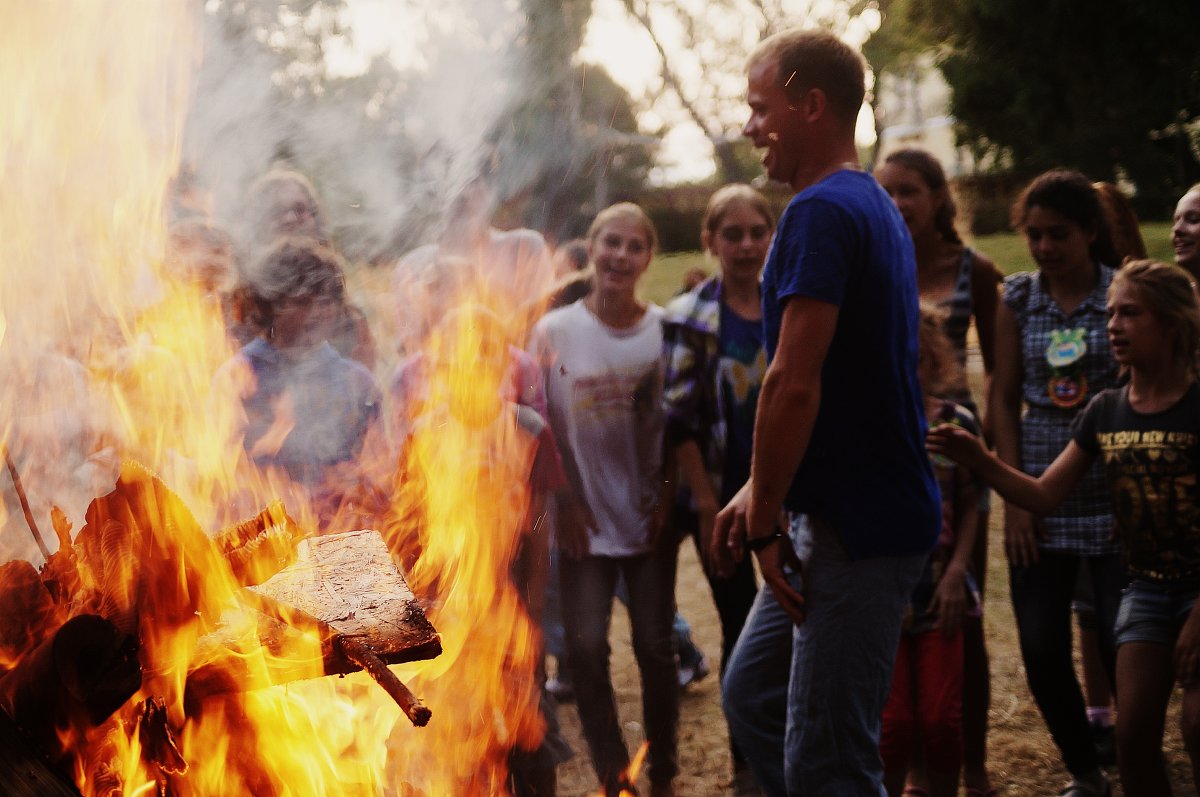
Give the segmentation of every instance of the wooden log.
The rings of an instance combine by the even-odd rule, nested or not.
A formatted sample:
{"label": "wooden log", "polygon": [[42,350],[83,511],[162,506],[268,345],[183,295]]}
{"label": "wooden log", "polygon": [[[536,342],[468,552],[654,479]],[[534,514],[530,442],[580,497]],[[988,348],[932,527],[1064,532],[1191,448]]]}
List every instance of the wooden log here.
{"label": "wooden log", "polygon": [[9,797],[80,797],[79,793],[66,777],[50,767],[47,763],[28,743],[13,720],[5,713],[0,710],[0,793]]}
{"label": "wooden log", "polygon": [[95,615],[80,615],[66,622],[36,648],[22,657],[13,669],[0,678],[0,706],[22,731],[31,746],[55,763],[64,755],[63,737],[80,737],[86,732],[101,725],[140,688],[142,680],[135,639],[119,631],[108,621]]}
{"label": "wooden log", "polygon": [[[387,665],[436,657],[441,651],[441,641],[393,561],[378,531],[365,530],[305,539],[298,544],[296,561],[259,586],[244,589],[246,607],[256,613],[257,633],[251,643],[265,647],[280,657],[269,659],[267,668],[246,665],[245,643],[224,627],[202,639],[195,660],[206,662],[189,674],[186,684],[189,702],[228,692],[255,689],[323,675],[345,674],[362,670],[362,665],[347,656],[335,637],[346,637],[362,644]],[[300,642],[302,632],[319,640],[319,651]],[[313,653],[310,659],[296,653],[305,649]]]}

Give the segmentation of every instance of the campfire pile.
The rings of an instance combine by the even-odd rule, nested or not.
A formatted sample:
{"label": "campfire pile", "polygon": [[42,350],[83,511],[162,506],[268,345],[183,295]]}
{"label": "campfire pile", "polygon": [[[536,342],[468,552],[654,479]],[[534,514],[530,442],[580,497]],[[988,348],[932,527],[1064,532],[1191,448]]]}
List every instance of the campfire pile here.
{"label": "campfire pile", "polygon": [[[6,794],[75,794],[67,782],[88,783],[90,794],[121,794],[128,739],[135,739],[142,770],[151,773],[161,794],[183,794],[188,765],[176,740],[187,723],[219,704],[224,712],[239,693],[303,678],[365,670],[397,701],[414,724],[424,725],[431,715],[386,666],[439,655],[442,644],[375,531],[307,538],[278,502],[248,521],[209,538],[180,499],[147,469],[127,463],[110,493],[93,500],[73,541],[70,521],[56,509],[52,519],[60,546],[40,571],[24,560],[0,565],[0,790]],[[259,648],[274,654],[256,660]]]}

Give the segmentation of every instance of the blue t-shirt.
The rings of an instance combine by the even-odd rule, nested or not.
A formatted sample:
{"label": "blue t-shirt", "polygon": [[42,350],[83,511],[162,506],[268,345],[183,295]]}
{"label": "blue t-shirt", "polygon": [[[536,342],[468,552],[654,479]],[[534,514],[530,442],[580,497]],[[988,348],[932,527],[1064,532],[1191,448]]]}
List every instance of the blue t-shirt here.
{"label": "blue t-shirt", "polygon": [[721,404],[725,411],[726,443],[721,502],[726,504],[749,478],[756,406],[766,366],[762,321],[744,319],[722,303],[720,307],[718,376]]}
{"label": "blue t-shirt", "polygon": [[787,508],[826,520],[837,530],[851,558],[912,555],[931,551],[941,528],[940,494],[925,447],[927,425],[918,377],[918,298],[913,244],[899,211],[870,174],[842,169],[796,195],[785,210],[769,252],[763,276],[763,307],[768,357],[775,355],[785,301],[800,295],[839,306],[837,326],[823,366],[820,405],[808,448],[793,480],[785,504]]}

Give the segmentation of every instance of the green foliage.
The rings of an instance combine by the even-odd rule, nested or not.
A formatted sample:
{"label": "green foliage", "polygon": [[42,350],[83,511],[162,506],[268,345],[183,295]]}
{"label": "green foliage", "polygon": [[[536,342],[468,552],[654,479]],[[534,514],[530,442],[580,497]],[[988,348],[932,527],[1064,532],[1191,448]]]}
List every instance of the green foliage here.
{"label": "green foliage", "polygon": [[1200,167],[1185,126],[1200,117],[1200,49],[1195,46],[1195,31],[1200,28],[1200,4],[1190,0],[1108,0],[1083,8],[1071,0],[962,0],[935,16],[932,24],[945,26],[947,44],[938,62],[953,91],[951,109],[960,126],[959,140],[1005,157],[1024,176],[1056,166],[1074,167],[1098,180],[1130,179],[1137,188],[1137,203],[1141,212],[1164,213],[1186,186],[1200,177]]}

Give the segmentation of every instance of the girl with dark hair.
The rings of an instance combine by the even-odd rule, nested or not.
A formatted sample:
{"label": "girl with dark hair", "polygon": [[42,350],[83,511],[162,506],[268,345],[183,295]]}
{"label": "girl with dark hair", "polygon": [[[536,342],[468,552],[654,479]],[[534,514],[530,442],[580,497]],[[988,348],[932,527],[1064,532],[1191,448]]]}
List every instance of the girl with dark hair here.
{"label": "girl with dark hair", "polygon": [[[908,147],[890,153],[875,176],[895,202],[913,238],[918,270],[918,288],[921,300],[944,310],[943,330],[953,345],[961,374],[965,374],[967,362],[967,337],[969,328],[974,322],[985,373],[985,392],[994,366],[995,323],[1000,275],[992,261],[964,244],[955,226],[956,208],[943,168],[935,157],[923,150]],[[986,744],[990,689],[990,671],[981,617],[968,617],[964,623],[963,714],[963,781],[970,797],[986,797],[993,794],[986,765]],[[984,489],[979,496],[977,527],[971,558],[971,570],[983,593],[987,571],[987,534],[991,498]],[[964,377],[957,384],[946,386],[946,395],[978,418],[979,412]],[[919,773],[914,773],[914,782],[922,780]]]}
{"label": "girl with dark hair", "polygon": [[[1043,473],[1068,444],[1073,420],[1092,396],[1118,383],[1107,332],[1106,296],[1113,277],[1114,252],[1097,193],[1090,180],[1076,171],[1054,170],[1037,177],[1013,204],[1013,222],[1024,234],[1039,270],[1008,276],[997,318],[996,361],[988,413],[998,457],[1009,465],[1035,477]],[[1081,567],[1091,576],[1102,661],[1111,683],[1115,658],[1113,631],[1124,572],[1111,537],[1113,519],[1101,467],[1097,462],[1053,512],[1040,518],[1011,503],[1005,504],[1005,547],[1009,558],[1011,595],[1029,687],[1074,780],[1063,794],[1079,797],[1108,794],[1072,661],[1070,603]]]}
{"label": "girl with dark hair", "polygon": [[372,374],[361,363],[343,357],[328,343],[344,293],[343,271],[335,253],[308,239],[281,239],[259,260],[242,289],[259,335],[239,351],[216,375],[218,388],[240,402],[243,410],[242,447],[258,469],[275,468],[309,492],[321,521],[329,521],[354,490],[362,486],[364,449],[372,456],[385,450],[380,421],[381,392]]}
{"label": "girl with dark hair", "polygon": [[[315,188],[304,175],[291,170],[275,169],[257,179],[248,189],[243,205],[243,224],[242,243],[245,261],[255,264],[281,238],[307,239],[322,247],[333,248],[329,226]],[[328,342],[341,354],[362,363],[369,369],[375,368],[375,343],[363,311],[341,296]],[[248,343],[261,331],[243,317],[241,327],[234,331],[242,344]]]}

